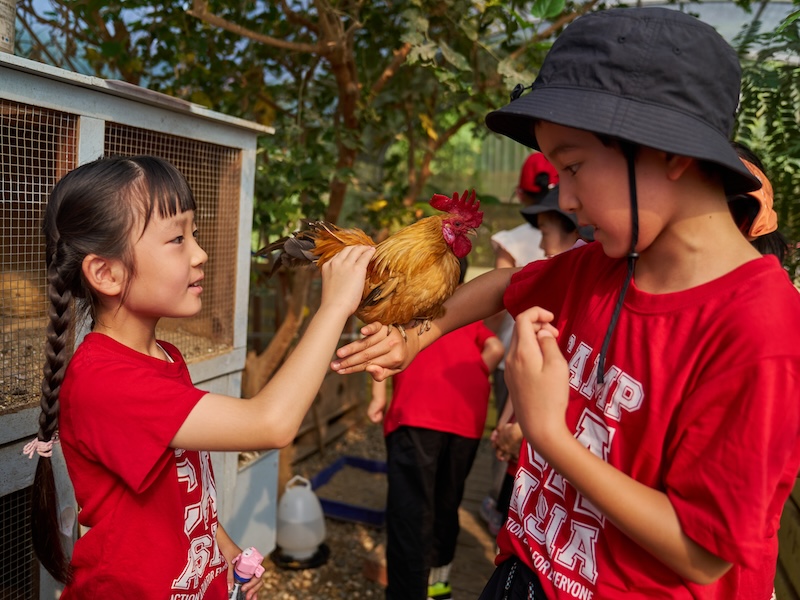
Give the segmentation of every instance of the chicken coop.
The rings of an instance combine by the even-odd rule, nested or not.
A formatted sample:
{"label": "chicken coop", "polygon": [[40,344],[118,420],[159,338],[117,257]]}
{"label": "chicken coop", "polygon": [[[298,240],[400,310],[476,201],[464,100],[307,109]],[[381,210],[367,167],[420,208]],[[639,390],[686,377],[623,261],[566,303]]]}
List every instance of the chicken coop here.
{"label": "chicken coop", "polygon": [[[161,323],[158,335],[182,349],[195,384],[202,389],[238,396],[246,354],[252,206],[257,138],[271,129],[125,83],[75,74],[0,52],[0,201],[2,208],[0,282],[0,324],[2,331],[0,390],[0,599],[56,598],[56,586],[33,557],[28,529],[29,497],[36,463],[22,454],[23,445],[37,434],[47,305],[44,246],[40,232],[41,218],[53,184],[75,166],[104,156],[149,154],[159,156],[175,164],[188,179],[198,201],[198,227],[210,258],[206,266],[202,312],[192,319]],[[214,459],[221,521],[225,524],[236,504],[237,454],[216,452]],[[61,489],[71,490],[63,463],[57,475]],[[269,551],[275,539],[262,541],[262,551]],[[275,458],[274,480],[277,487],[277,462]]]}

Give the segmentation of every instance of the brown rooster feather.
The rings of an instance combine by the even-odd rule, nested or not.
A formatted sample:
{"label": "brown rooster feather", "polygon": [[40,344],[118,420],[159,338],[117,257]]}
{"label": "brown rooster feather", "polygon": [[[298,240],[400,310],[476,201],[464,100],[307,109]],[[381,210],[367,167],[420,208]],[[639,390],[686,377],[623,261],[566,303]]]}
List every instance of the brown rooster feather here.
{"label": "brown rooster feather", "polygon": [[280,265],[291,267],[312,263],[321,266],[346,246],[357,245],[376,246],[376,251],[368,267],[362,301],[355,315],[366,323],[377,322],[397,327],[405,337],[403,325],[412,321],[420,323],[419,334],[428,329],[430,321],[444,314],[443,303],[455,290],[458,284],[460,271],[459,258],[465,257],[473,246],[468,236],[481,224],[483,216],[473,190],[470,196],[454,193],[452,197],[435,193],[430,202],[431,206],[446,213],[424,218],[400,230],[377,245],[366,233],[359,229],[344,229],[329,223],[318,221],[309,223],[308,228],[267,246],[257,253],[261,257],[280,250],[273,272]]}

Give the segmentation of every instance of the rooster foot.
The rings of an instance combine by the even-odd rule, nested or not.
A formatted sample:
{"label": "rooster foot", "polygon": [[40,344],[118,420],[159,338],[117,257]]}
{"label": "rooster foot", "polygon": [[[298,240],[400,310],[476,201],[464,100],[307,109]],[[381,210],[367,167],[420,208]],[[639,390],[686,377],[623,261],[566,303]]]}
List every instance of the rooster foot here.
{"label": "rooster foot", "polygon": [[404,326],[399,324],[395,324],[397,325],[387,325],[387,338],[390,334],[393,326],[397,328],[401,335],[405,343],[406,342],[407,344],[407,337]]}

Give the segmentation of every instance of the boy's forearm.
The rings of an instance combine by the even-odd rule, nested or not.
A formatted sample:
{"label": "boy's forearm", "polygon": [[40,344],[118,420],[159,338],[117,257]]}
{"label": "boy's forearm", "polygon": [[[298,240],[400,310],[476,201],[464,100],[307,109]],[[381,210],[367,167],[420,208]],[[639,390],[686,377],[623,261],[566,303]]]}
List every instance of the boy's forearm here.
{"label": "boy's forearm", "polygon": [[418,353],[443,335],[468,324],[484,319],[503,308],[503,295],[512,275],[518,269],[498,269],[489,272],[459,287],[444,305],[444,315],[430,322],[430,327],[420,335],[415,331],[406,331],[406,340],[402,340],[399,333],[393,330],[387,335],[384,331],[386,324],[368,323],[361,331],[365,337],[348,344],[337,351],[338,359],[331,362],[331,368],[342,375],[366,370],[379,381],[404,369]]}
{"label": "boy's forearm", "polygon": [[486,319],[504,309],[503,296],[512,275],[520,269],[494,269],[458,287],[451,297],[444,304],[444,315],[432,321],[430,329],[419,336],[419,350],[424,349],[441,336],[469,324]]}
{"label": "boy's forearm", "polygon": [[504,309],[503,296],[513,274],[520,270],[516,268],[495,269],[479,276],[459,287],[449,299],[444,304],[445,312],[444,316],[436,321],[440,323],[440,328],[448,332],[468,324],[491,317]]}
{"label": "boy's forearm", "polygon": [[551,465],[562,476],[624,533],[683,578],[699,584],[709,584],[719,579],[732,565],[712,554],[692,540],[684,533],[675,510],[666,494],[638,482],[601,459],[582,446],[565,428],[566,435],[540,445],[536,449]]}

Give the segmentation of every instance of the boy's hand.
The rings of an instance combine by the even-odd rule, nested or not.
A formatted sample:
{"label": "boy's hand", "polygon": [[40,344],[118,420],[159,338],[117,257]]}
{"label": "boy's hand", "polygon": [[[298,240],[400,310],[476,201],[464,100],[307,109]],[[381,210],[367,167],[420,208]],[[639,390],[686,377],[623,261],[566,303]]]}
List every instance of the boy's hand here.
{"label": "boy's hand", "polygon": [[506,359],[506,380],[517,420],[526,438],[536,448],[545,443],[548,437],[567,432],[565,417],[569,392],[569,368],[556,342],[557,330],[550,324],[553,314],[536,306],[518,315],[512,339]]}
{"label": "boy's hand", "polygon": [[336,353],[340,360],[336,360],[331,363],[331,369],[340,374],[346,374],[367,371],[375,381],[382,381],[404,369],[419,352],[419,343],[418,336],[414,334],[407,334],[407,341],[403,339],[397,327],[392,327],[387,336],[387,327],[379,323],[372,323],[362,327],[361,332],[365,337],[350,343],[338,349]]}

